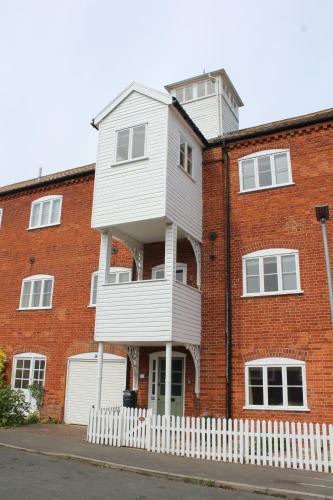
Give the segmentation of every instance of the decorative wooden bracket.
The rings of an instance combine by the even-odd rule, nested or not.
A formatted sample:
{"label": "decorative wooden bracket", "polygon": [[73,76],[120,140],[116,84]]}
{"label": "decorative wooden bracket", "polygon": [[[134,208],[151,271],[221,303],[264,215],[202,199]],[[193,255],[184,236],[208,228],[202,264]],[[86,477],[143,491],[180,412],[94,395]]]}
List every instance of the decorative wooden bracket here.
{"label": "decorative wooden bracket", "polygon": [[128,354],[131,364],[133,372],[133,384],[132,389],[136,391],[138,390],[139,370],[139,359],[140,347],[136,346],[129,346],[128,349]]}
{"label": "decorative wooden bracket", "polygon": [[197,286],[199,290],[201,287],[201,243],[196,240],[190,236],[188,234],[186,237],[191,244],[193,251],[195,255],[197,267]]}
{"label": "decorative wooden bracket", "polygon": [[197,398],[199,398],[200,392],[200,347],[199,345],[195,345],[189,344],[190,345],[186,345],[186,349],[189,350],[192,356],[195,368],[195,393]]}
{"label": "decorative wooden bracket", "polygon": [[136,247],[134,248],[132,248],[133,256],[135,261],[137,272],[137,277],[138,281],[141,281],[143,278],[143,249]]}
{"label": "decorative wooden bracket", "polygon": [[112,232],[114,239],[120,241],[132,252],[135,262],[137,270],[137,280],[143,280],[143,244],[137,240],[133,238],[119,230],[113,227]]}

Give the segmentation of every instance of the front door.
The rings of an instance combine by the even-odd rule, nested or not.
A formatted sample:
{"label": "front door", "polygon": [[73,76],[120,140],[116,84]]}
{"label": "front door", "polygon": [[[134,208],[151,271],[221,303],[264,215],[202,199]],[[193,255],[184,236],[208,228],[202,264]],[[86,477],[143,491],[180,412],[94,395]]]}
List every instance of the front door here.
{"label": "front door", "polygon": [[35,411],[37,407],[36,401],[32,396],[29,387],[33,384],[44,385],[46,362],[45,356],[33,353],[22,353],[24,354],[15,356],[14,361],[14,365],[12,385],[14,389],[22,391],[26,400],[30,405],[29,413]]}
{"label": "front door", "polygon": [[[183,416],[184,390],[184,357],[172,357],[172,374],[171,397],[171,414],[177,416]],[[157,410],[157,414],[163,415],[165,411],[165,372],[166,362],[165,357],[159,357],[157,361]]]}

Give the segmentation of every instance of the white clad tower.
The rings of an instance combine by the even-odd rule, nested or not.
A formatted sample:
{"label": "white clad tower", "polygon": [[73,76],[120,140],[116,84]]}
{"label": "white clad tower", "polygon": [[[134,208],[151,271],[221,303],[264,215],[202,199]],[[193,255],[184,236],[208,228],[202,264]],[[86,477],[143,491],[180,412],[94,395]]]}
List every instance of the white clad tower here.
{"label": "white clad tower", "polygon": [[220,69],[209,73],[204,73],[200,75],[165,86],[166,90],[177,99],[203,134],[207,140],[212,139],[239,129],[239,108],[244,105],[241,99],[224,69]]}

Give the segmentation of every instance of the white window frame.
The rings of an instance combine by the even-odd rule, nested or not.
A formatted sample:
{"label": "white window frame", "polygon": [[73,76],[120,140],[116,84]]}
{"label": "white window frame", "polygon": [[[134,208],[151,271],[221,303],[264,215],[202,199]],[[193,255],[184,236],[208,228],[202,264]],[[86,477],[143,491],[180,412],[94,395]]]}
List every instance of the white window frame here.
{"label": "white window frame", "polygon": [[[115,151],[114,161],[113,165],[119,165],[142,160],[147,158],[147,130],[148,128],[147,123],[140,123],[135,125],[118,129],[115,132],[116,136],[115,143],[116,144]],[[133,133],[134,128],[145,126],[145,132],[144,151],[143,155],[139,157],[132,158]],[[118,142],[119,132],[125,131],[129,129],[129,136],[128,155],[128,160],[118,161],[117,158]]]}
{"label": "white window frame", "polygon": [[[183,272],[183,284],[187,284],[187,264],[183,263],[177,263],[176,266],[176,271],[178,270],[182,270]],[[165,270],[165,264],[159,264],[161,265],[154,266],[152,269],[152,279],[155,280],[162,279],[166,279],[164,278],[156,278],[156,275],[158,271]]]}
{"label": "white window frame", "polygon": [[[33,201],[31,205],[29,224],[29,229],[35,229],[53,226],[61,224],[62,205],[63,197],[62,195],[50,195],[48,196],[42,197]],[[47,224],[41,224],[42,216],[42,208],[45,202],[51,202],[49,214],[49,220]],[[50,223],[51,219],[53,204],[55,200],[60,200],[59,215],[57,221]],[[32,226],[33,212],[34,205],[41,205],[39,216],[39,222],[36,226]]]}
{"label": "white window frame", "polygon": [[[98,271],[96,271],[91,274],[90,297],[88,308],[89,307],[96,307],[97,297],[98,279]],[[97,279],[96,286],[96,302],[93,301],[94,283],[95,278]]]}
{"label": "white window frame", "polygon": [[2,224],[3,214],[3,208],[0,208],[0,228]]}
{"label": "white window frame", "polygon": [[[50,309],[52,308],[54,285],[55,280],[54,276],[48,275],[34,275],[25,278],[22,280],[20,300],[19,310],[31,310]],[[40,303],[42,303],[44,292],[45,280],[50,280],[52,281],[50,302],[50,306],[44,306],[40,305],[37,307],[31,307],[32,302],[33,294],[32,295],[33,283],[36,281],[42,281],[42,284],[40,296]],[[24,283],[31,282],[31,286],[29,300],[29,307],[23,307],[22,305],[23,295]]]}
{"label": "white window frame", "polygon": [[[277,188],[294,184],[292,176],[290,153],[290,149],[273,149],[269,150],[266,150],[247,155],[243,157],[238,159],[239,171],[240,191],[241,193],[257,191]],[[274,164],[274,156],[282,153],[286,153],[287,157],[288,172],[289,176],[289,181],[286,183],[276,184],[276,176]],[[258,158],[263,156],[270,156],[270,160],[272,180],[272,184],[267,186],[259,186],[258,162]],[[243,184],[243,175],[242,162],[253,159],[254,161],[255,187],[250,189],[244,189]]]}
{"label": "white window frame", "polygon": [[[179,87],[175,89],[173,94],[178,100],[181,104],[191,102],[209,97],[216,96],[217,90],[217,81],[215,78],[215,89],[213,93],[208,93],[208,83],[210,79],[206,78],[205,80],[201,80],[196,82],[189,85],[184,85],[183,87]],[[198,96],[198,85],[202,83],[204,83],[205,88],[205,92],[203,96]],[[187,87],[192,87],[192,95],[193,95],[192,99],[185,99],[186,91],[185,93],[185,88],[189,88]],[[177,91],[182,93],[182,98],[178,99],[177,95]]]}
{"label": "white window frame", "polygon": [[[303,293],[301,286],[300,279],[299,256],[298,250],[281,248],[273,248],[271,249],[267,249],[254,252],[242,256],[243,293],[242,297],[270,296],[279,295],[286,295]],[[289,255],[295,255],[295,260],[297,287],[295,290],[283,290],[282,279],[282,269],[281,260],[282,256],[286,256]],[[276,291],[264,292],[264,280],[263,259],[266,257],[277,257],[278,290]],[[255,259],[259,258],[259,270],[260,292],[250,293],[247,292],[246,271],[246,264],[247,260]]]}
{"label": "white window frame", "polygon": [[[132,270],[131,268],[121,267],[110,267],[109,275],[115,273],[116,275],[116,281],[115,283],[107,282],[108,285],[114,285],[130,283],[132,280]],[[96,303],[93,302],[93,287],[94,277],[98,275],[99,271],[96,271],[91,274],[91,276],[90,299],[88,307],[96,307]],[[121,273],[122,273],[125,272],[129,273],[129,281],[125,282],[120,282],[119,279]],[[97,279],[97,288],[98,290],[98,277]],[[96,299],[97,297],[97,291],[96,292]]]}
{"label": "white window frame", "polygon": [[35,361],[45,361],[43,382],[42,386],[45,386],[46,373],[47,365],[47,357],[42,354],[34,352],[25,352],[23,353],[16,354],[13,358],[11,385],[13,389],[18,390],[27,391],[28,389],[15,388],[16,375],[17,361],[20,360],[30,360],[30,364],[29,385],[33,385],[34,377]]}
{"label": "white window frame", "polygon": [[[305,362],[299,360],[288,358],[270,357],[272,358],[263,358],[245,362],[245,409],[250,409],[282,411],[309,411],[307,400],[306,369]],[[294,406],[288,405],[287,380],[287,367],[298,367],[302,369],[303,406]],[[267,369],[269,367],[282,367],[283,405],[268,405],[268,392]],[[263,368],[263,393],[264,397],[263,401],[263,405],[253,405],[249,403],[249,368]]]}
{"label": "white window frame", "polygon": [[[193,146],[191,142],[183,132],[179,132],[179,150],[178,161],[178,165],[184,173],[185,172],[193,181],[194,179],[194,150]],[[180,147],[182,140],[185,142],[185,167],[182,166],[180,160]],[[189,146],[192,150],[192,157],[191,172],[188,171],[188,148]]]}

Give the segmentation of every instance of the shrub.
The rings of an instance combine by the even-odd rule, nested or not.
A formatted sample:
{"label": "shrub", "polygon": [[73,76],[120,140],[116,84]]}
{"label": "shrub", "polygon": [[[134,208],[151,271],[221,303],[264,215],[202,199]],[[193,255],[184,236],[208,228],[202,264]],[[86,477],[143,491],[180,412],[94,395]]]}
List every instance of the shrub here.
{"label": "shrub", "polygon": [[29,392],[30,390],[31,395],[36,401],[36,405],[38,412],[42,406],[44,394],[44,390],[43,386],[35,382],[33,384],[28,386]]}
{"label": "shrub", "polygon": [[25,397],[22,391],[17,391],[11,388],[10,385],[3,385],[0,389],[0,427],[7,427],[20,425],[24,423],[27,414],[30,408],[30,404],[26,402]]}
{"label": "shrub", "polygon": [[46,424],[60,424],[61,422],[61,420],[55,417],[50,416],[41,420],[41,423]]}
{"label": "shrub", "polygon": [[0,386],[1,388],[4,384],[4,375],[6,364],[6,355],[3,349],[0,348]]}
{"label": "shrub", "polygon": [[39,413],[36,411],[27,416],[25,422],[24,422],[26,425],[35,424],[39,422]]}

